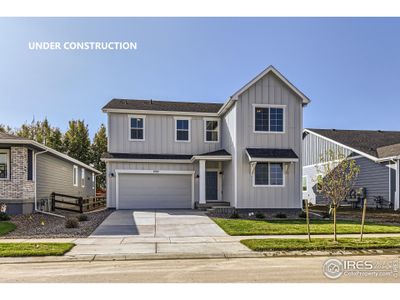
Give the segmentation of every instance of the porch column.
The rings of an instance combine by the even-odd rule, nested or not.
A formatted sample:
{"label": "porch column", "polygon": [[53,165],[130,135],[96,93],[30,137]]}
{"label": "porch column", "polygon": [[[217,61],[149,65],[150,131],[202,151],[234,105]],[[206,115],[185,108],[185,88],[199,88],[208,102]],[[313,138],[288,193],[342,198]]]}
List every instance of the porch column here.
{"label": "porch column", "polygon": [[400,200],[400,189],[399,191],[400,185],[400,160],[396,160],[396,174],[395,179],[396,177],[395,188],[396,188],[395,193],[394,205],[394,209],[397,210],[399,209],[400,203],[399,198]]}
{"label": "porch column", "polygon": [[201,204],[205,204],[206,202],[206,161],[204,160],[199,160],[199,203]]}

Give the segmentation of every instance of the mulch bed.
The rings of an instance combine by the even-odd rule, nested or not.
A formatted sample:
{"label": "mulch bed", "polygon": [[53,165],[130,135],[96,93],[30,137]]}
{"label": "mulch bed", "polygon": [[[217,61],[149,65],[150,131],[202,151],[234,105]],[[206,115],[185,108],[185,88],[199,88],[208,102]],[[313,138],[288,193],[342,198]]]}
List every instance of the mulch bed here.
{"label": "mulch bed", "polygon": [[[66,218],[63,218],[40,213],[35,213],[27,215],[20,215],[12,216],[10,221],[18,227],[13,231],[0,238],[45,238],[60,238],[83,237],[88,237],[111,213],[115,210],[107,209],[95,212],[87,213],[88,221],[79,222],[79,228],[65,228],[65,224]],[[78,216],[69,215],[68,218],[74,217]]]}
{"label": "mulch bed", "polygon": [[[304,219],[299,216],[300,211],[289,211],[281,212],[282,213],[287,217],[285,218],[280,218],[276,216],[280,213],[279,211],[262,211],[262,214],[265,216],[264,220],[279,220],[292,219],[290,220],[297,219]],[[258,210],[255,209],[254,211],[244,212],[239,210],[238,213],[240,217],[240,219],[251,220],[261,220],[255,216]],[[222,218],[227,219],[231,218],[232,214],[233,213],[225,213],[213,211],[207,211],[206,214],[210,217]]]}

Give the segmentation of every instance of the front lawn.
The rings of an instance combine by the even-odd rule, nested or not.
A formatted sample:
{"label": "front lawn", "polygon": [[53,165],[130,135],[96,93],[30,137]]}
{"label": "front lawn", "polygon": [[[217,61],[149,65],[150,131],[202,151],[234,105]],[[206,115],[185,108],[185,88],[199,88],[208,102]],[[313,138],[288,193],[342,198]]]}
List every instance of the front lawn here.
{"label": "front lawn", "polygon": [[13,231],[16,227],[17,226],[12,223],[8,222],[0,222],[0,236],[7,234],[9,232]]}
{"label": "front lawn", "polygon": [[60,256],[64,254],[73,248],[76,245],[72,243],[0,243],[0,257],[10,257],[33,256]]}
{"label": "front lawn", "polygon": [[[227,234],[236,236],[239,235],[290,235],[307,234],[306,221],[304,220],[251,220],[235,219],[213,218],[214,222],[220,226]],[[310,230],[312,234],[332,234],[333,232],[332,220],[312,220],[310,226]],[[400,226],[386,225],[382,225],[367,223],[364,228],[364,233],[400,233]],[[339,234],[350,233],[360,233],[360,225],[358,222],[346,221],[338,221],[337,229]]]}
{"label": "front lawn", "polygon": [[333,249],[342,250],[367,249],[400,248],[400,237],[387,237],[383,238],[364,238],[362,242],[356,238],[339,238],[336,244],[332,239],[324,238],[315,238],[310,242],[306,239],[279,239],[275,238],[271,239],[255,239],[243,240],[240,242],[252,250],[256,251],[293,250],[329,250]]}

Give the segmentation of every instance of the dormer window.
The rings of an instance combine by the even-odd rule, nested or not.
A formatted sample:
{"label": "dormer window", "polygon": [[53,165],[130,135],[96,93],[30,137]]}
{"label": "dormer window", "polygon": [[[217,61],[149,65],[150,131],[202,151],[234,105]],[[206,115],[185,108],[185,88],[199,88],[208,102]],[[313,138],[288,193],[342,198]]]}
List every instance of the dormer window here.
{"label": "dormer window", "polygon": [[254,132],[259,133],[267,132],[271,132],[284,133],[284,118],[285,106],[279,105],[254,105]]}
{"label": "dormer window", "polygon": [[130,116],[130,134],[129,139],[132,141],[144,141],[145,139],[145,117],[143,116]]}
{"label": "dormer window", "polygon": [[188,118],[175,118],[175,141],[178,142],[190,142],[190,119]]}

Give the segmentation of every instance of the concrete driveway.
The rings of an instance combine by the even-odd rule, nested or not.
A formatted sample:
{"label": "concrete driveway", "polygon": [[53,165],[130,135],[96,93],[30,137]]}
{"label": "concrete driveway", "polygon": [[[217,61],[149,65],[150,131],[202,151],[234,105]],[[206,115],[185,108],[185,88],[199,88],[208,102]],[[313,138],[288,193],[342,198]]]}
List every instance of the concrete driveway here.
{"label": "concrete driveway", "polygon": [[145,211],[123,210],[119,210],[112,213],[93,233],[90,237],[135,237],[148,238],[152,237],[157,238],[172,238],[199,237],[216,237],[227,236],[227,234],[207,216],[204,212],[191,210],[167,210]]}

